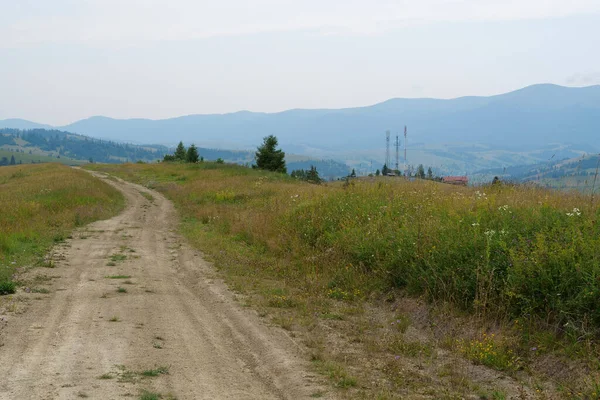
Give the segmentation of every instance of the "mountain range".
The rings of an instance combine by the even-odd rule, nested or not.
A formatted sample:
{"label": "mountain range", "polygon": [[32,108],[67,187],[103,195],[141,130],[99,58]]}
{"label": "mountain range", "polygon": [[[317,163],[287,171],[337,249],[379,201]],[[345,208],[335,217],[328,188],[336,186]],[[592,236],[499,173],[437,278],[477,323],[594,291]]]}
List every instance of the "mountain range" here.
{"label": "mountain range", "polygon": [[[408,127],[408,147],[412,163],[425,162],[450,169],[470,171],[478,168],[495,167],[542,161],[548,151],[568,148],[563,157],[572,157],[600,149],[600,85],[577,88],[545,84],[538,84],[508,93],[485,97],[464,97],[453,99],[416,99],[396,98],[371,106],[341,109],[298,109],[275,113],[261,113],[245,111],[226,114],[192,115],[160,120],[140,119],[116,119],[100,116],[84,119],[65,126],[54,127],[16,119],[0,121],[0,127],[24,129],[39,128],[53,128],[103,139],[143,143],[173,144],[180,140],[206,147],[237,149],[254,149],[265,135],[275,134],[284,150],[298,154],[336,158],[352,164],[384,161],[385,130],[391,130],[393,142],[398,134],[402,142],[404,126]],[[536,158],[535,153],[544,155]]]}

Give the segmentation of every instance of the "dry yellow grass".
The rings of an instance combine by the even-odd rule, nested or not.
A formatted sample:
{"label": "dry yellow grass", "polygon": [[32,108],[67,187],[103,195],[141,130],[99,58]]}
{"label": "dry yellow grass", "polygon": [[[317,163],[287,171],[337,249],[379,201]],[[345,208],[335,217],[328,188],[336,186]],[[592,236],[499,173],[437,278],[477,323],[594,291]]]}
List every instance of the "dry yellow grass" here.
{"label": "dry yellow grass", "polygon": [[115,215],[124,206],[124,200],[120,193],[105,183],[93,177],[88,173],[58,164],[42,164],[40,165],[23,165],[0,168],[0,282],[9,280],[16,268],[29,266],[39,262],[50,246],[65,239],[75,227],[81,226],[93,221]]}

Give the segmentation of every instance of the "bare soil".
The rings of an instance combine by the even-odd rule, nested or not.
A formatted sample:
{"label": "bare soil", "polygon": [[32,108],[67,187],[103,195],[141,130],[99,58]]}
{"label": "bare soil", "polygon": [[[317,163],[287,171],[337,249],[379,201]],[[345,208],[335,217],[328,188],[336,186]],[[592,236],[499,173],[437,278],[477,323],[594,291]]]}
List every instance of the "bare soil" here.
{"label": "bare soil", "polygon": [[241,306],[207,262],[176,233],[177,217],[173,205],[160,194],[138,185],[97,175],[124,193],[129,205],[123,213],[109,220],[94,223],[74,233],[73,238],[55,248],[50,256],[53,268],[36,268],[26,273],[29,284],[0,308],[0,399],[67,399],[82,398],[117,399],[126,396],[137,397],[145,390],[180,399],[296,399],[314,397],[332,398],[335,394],[328,391],[322,377],[311,372],[307,357],[284,330],[268,326],[255,312]]}

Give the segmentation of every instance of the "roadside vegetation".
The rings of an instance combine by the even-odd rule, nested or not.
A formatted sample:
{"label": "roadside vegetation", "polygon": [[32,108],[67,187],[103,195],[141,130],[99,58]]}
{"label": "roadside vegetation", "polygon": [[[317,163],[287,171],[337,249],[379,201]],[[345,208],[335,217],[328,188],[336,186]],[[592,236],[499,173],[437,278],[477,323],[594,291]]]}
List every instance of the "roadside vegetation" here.
{"label": "roadside vegetation", "polygon": [[[121,194],[110,186],[87,173],[57,164],[44,164],[40,165],[19,165],[0,168],[0,294],[7,292],[14,292],[16,285],[12,278],[16,270],[43,264],[43,258],[51,246],[64,240],[70,235],[73,229],[99,219],[107,218],[119,212],[124,206],[124,200]],[[51,267],[51,262],[45,265]]]}
{"label": "roadside vegetation", "polygon": [[[182,231],[192,243],[209,255],[247,305],[302,340],[310,350],[315,368],[331,378],[334,384],[356,397],[405,398],[408,393],[430,396],[444,392],[443,399],[475,393],[482,398],[545,398],[556,394],[569,398],[597,398],[599,385],[600,289],[600,208],[589,197],[574,193],[557,193],[530,187],[497,184],[478,188],[457,187],[426,180],[406,181],[401,179],[371,178],[315,186],[281,174],[210,162],[200,164],[116,165],[88,166],[161,191],[174,201],[182,216]],[[474,364],[487,367],[482,370],[472,370]],[[513,381],[503,381],[497,377],[507,375]]]}

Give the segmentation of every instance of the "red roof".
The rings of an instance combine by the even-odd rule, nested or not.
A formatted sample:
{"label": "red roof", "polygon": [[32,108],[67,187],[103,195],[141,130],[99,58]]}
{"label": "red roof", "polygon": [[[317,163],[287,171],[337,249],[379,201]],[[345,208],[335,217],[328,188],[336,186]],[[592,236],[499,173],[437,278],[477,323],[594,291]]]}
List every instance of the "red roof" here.
{"label": "red roof", "polygon": [[442,178],[443,182],[468,182],[468,178],[465,176],[448,176]]}

